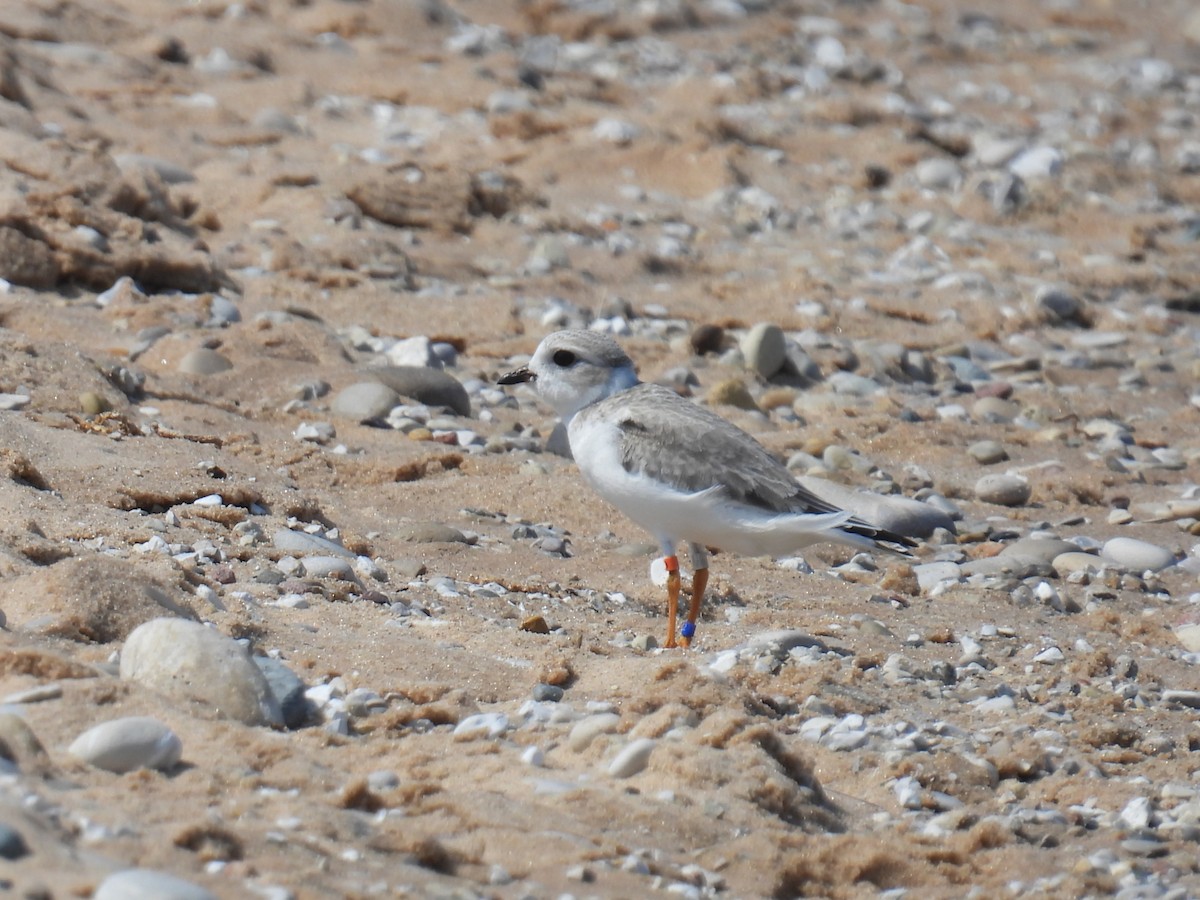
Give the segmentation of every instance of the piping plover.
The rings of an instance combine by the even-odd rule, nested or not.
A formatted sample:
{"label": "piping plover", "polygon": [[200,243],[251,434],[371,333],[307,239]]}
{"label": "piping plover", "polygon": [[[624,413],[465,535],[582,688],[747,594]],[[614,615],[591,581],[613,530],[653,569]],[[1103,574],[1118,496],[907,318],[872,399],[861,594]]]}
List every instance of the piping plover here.
{"label": "piping plover", "polygon": [[690,608],[679,635],[680,644],[690,646],[708,577],[707,546],[748,555],[784,555],[814,543],[829,541],[870,549],[885,549],[902,555],[917,543],[907,537],[874,526],[823,500],[801,486],[781,463],[747,433],[710,411],[659,385],[639,382],[633,362],[614,340],[597,332],[573,330],[551,333],[540,344],[528,364],[499,378],[501,386],[533,381],[539,395],[557,411],[566,425],[572,453],[585,479],[598,494],[652,534],[661,547],[668,576],[668,632],[665,647],[676,647],[676,620],[681,582],[676,551],[679,541],[687,542],[694,571]]}

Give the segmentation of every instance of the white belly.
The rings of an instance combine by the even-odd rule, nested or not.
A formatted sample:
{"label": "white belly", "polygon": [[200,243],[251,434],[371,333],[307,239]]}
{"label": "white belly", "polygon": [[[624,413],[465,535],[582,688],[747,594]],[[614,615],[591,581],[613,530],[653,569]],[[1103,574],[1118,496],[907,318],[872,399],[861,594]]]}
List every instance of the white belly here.
{"label": "white belly", "polygon": [[784,555],[814,543],[829,541],[870,546],[869,540],[841,532],[837,527],[850,517],[850,513],[812,514],[773,513],[731,499],[719,483],[706,490],[690,492],[624,469],[620,457],[622,434],[616,426],[594,419],[581,421],[577,416],[570,424],[568,433],[574,457],[585,479],[598,494],[652,534],[666,550],[682,540],[746,555]]}

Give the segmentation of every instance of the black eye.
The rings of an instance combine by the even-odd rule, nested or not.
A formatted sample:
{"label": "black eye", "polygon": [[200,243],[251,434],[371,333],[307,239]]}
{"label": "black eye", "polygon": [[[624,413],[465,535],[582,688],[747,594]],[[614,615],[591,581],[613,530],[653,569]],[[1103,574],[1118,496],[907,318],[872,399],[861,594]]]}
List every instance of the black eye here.
{"label": "black eye", "polygon": [[568,350],[560,350],[555,352],[552,358],[553,362],[558,366],[564,368],[572,366],[577,360],[576,354]]}

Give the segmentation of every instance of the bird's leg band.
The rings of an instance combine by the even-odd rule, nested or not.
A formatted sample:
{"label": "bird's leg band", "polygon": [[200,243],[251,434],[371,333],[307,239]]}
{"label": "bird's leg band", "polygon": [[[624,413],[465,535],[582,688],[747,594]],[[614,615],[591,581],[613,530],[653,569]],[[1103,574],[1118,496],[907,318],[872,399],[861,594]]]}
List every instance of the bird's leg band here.
{"label": "bird's leg band", "polygon": [[695,633],[696,623],[707,584],[708,578],[708,571],[707,567],[696,568],[693,574],[690,609],[686,621],[681,630],[684,646],[690,646],[691,640]]}

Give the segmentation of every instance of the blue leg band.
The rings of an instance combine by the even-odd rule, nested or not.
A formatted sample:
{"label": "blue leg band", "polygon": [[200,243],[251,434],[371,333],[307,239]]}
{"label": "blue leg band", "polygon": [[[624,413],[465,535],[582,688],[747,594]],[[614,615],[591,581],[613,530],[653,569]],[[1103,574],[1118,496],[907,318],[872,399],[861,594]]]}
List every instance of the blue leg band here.
{"label": "blue leg band", "polygon": [[695,623],[688,621],[683,624],[681,630],[681,635],[685,638],[689,639],[693,637],[696,629]]}

